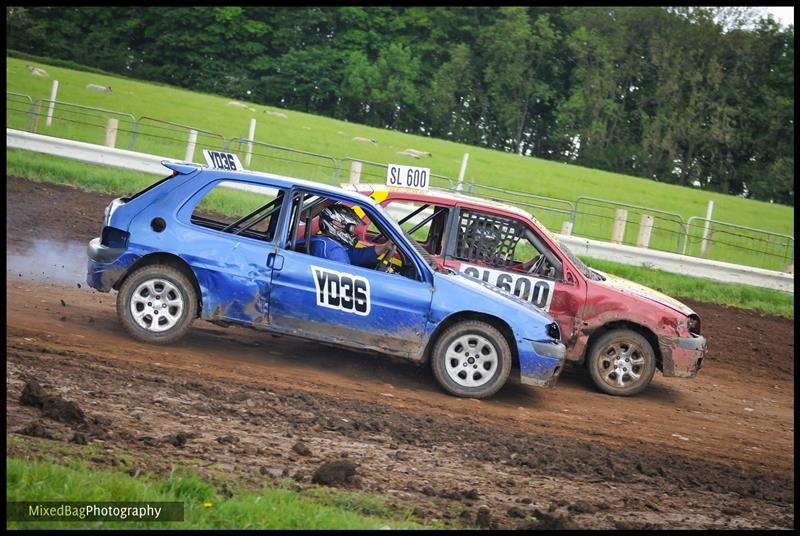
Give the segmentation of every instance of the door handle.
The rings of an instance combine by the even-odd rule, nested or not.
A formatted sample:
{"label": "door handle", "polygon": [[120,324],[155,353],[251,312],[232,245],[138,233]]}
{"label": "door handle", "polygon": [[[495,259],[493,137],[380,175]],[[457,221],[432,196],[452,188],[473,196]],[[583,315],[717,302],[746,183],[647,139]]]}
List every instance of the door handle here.
{"label": "door handle", "polygon": [[279,271],[283,268],[283,260],[284,260],[282,256],[275,253],[269,253],[267,260],[267,266],[274,270]]}

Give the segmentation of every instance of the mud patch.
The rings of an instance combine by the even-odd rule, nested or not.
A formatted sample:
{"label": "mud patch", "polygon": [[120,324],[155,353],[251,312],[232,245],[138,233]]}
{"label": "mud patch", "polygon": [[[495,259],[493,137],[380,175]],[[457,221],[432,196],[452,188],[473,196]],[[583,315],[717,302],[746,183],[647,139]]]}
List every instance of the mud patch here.
{"label": "mud patch", "polygon": [[292,451],[302,456],[308,456],[312,455],[312,453],[308,446],[303,442],[298,440],[292,447]]}
{"label": "mud patch", "polygon": [[22,405],[38,407],[41,411],[42,416],[56,420],[64,423],[78,425],[86,422],[86,417],[82,409],[74,402],[68,401],[56,396],[50,395],[46,393],[36,380],[30,380],[25,385],[19,400]]}
{"label": "mud patch", "polygon": [[15,431],[15,433],[32,437],[51,439],[58,439],[58,437],[44,426],[42,422],[33,422],[28,425]]}
{"label": "mud patch", "polygon": [[199,436],[199,434],[191,432],[179,432],[179,433],[167,435],[162,441],[176,447],[181,448],[185,446],[190,440]]}
{"label": "mud patch", "polygon": [[359,487],[358,476],[356,475],[357,465],[350,460],[346,459],[340,459],[323,463],[312,475],[312,483],[329,486],[346,487]]}

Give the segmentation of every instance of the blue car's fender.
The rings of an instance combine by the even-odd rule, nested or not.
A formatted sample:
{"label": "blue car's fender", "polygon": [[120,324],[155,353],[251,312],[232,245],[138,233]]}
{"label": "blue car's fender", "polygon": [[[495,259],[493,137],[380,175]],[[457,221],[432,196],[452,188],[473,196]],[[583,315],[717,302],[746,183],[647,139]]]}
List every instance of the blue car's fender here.
{"label": "blue car's fender", "polygon": [[[428,340],[427,351],[431,349],[443,325],[448,325],[453,318],[469,314],[490,317],[496,323],[506,326],[513,339],[508,342],[519,359],[521,383],[540,386],[550,386],[554,385],[563,367],[565,347],[548,333],[555,321],[550,315],[526,302],[498,288],[471,277],[458,274],[435,273],[434,278],[434,290],[430,316],[426,335]],[[530,322],[532,316],[539,321]],[[503,300],[495,299],[502,294]]]}

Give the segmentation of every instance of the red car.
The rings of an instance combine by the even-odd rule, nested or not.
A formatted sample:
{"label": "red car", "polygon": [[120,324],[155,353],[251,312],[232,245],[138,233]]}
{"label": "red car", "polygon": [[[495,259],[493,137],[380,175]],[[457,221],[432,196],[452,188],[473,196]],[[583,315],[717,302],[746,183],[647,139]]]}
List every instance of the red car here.
{"label": "red car", "polygon": [[[566,361],[586,365],[595,384],[601,391],[613,395],[634,395],[645,389],[658,368],[665,376],[692,378],[699,372],[706,350],[706,340],[700,333],[700,317],[684,304],[650,288],[589,268],[530,214],[519,208],[446,190],[421,191],[370,184],[346,186],[378,201],[400,222],[402,228],[415,239],[442,269],[453,269],[498,286],[548,311],[559,323],[567,350]],[[378,234],[366,216],[362,242],[372,243]]]}

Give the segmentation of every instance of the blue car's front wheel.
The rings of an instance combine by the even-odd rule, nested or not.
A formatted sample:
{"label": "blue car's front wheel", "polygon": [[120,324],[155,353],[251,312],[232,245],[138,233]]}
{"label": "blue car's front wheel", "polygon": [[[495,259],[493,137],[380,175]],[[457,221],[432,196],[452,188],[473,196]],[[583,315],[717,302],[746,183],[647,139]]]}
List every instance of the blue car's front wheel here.
{"label": "blue car's front wheel", "polygon": [[505,383],[509,375],[512,362],[510,348],[504,336],[495,328],[489,324],[481,321],[470,320],[460,322],[446,329],[439,337],[434,346],[431,356],[431,364],[434,375],[442,387],[451,394],[462,397],[477,398],[486,398],[496,393]]}
{"label": "blue car's front wheel", "polygon": [[173,266],[158,264],[144,266],[136,270],[127,277],[121,286],[117,298],[117,314],[123,326],[134,338],[146,342],[165,344],[175,342],[186,334],[196,315],[197,299],[194,287],[184,274]]}

